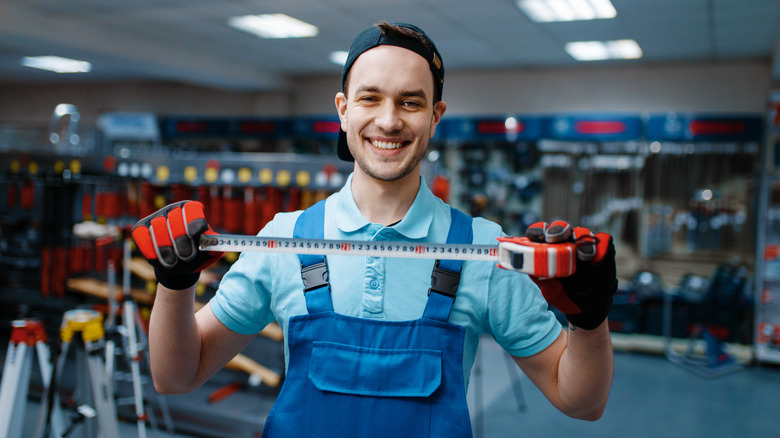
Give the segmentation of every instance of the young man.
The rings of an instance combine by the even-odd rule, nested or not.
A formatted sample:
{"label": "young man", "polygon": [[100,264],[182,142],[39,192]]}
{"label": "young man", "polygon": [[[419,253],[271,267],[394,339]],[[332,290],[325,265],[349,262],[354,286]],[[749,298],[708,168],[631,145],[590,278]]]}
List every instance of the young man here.
{"label": "young man", "polygon": [[[233,357],[268,323],[276,319],[286,333],[287,372],[284,386],[264,428],[264,436],[436,436],[471,437],[465,394],[480,335],[491,334],[554,405],[568,416],[589,420],[599,419],[605,407],[613,373],[613,356],[606,319],[617,286],[612,238],[559,223],[533,225],[527,235],[537,241],[577,240],[581,255],[573,277],[539,280],[485,262],[422,261],[409,259],[336,256],[321,257],[245,252],[224,277],[215,298],[197,314],[193,313],[194,287],[200,271],[220,256],[196,250],[199,234],[210,233],[200,202],[187,201],[171,205],[140,221],[132,231],[139,248],[154,267],[160,284],[150,323],[150,357],[155,385],[161,393],[181,393],[196,389]],[[342,190],[305,212],[281,213],[259,233],[266,236],[365,240],[491,244],[503,235],[500,226],[480,218],[470,219],[434,197],[421,177],[420,163],[448,105],[441,99],[444,75],[441,55],[423,31],[413,25],[380,23],[357,35],[352,45],[335,102],[342,128],[338,149],[340,158],[355,161],[354,170]],[[548,301],[567,314],[570,330],[564,331],[547,307]]]}

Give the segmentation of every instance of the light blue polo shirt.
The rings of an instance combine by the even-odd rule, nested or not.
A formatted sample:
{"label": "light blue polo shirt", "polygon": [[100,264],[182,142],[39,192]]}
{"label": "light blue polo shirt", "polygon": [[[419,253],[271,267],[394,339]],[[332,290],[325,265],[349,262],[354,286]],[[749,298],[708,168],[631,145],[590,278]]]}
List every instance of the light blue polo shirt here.
{"label": "light blue polo shirt", "polygon": [[[544,350],[559,336],[562,327],[550,311],[538,288],[527,275],[501,269],[494,262],[478,261],[464,261],[460,282],[449,322],[465,326],[464,376],[467,383],[474,360],[480,335],[491,334],[505,350],[515,356],[529,356]],[[364,318],[397,321],[421,318],[427,300],[434,260],[348,256],[327,256],[330,284],[334,309],[337,313]],[[231,330],[244,334],[257,333],[275,319],[286,333],[289,317],[306,313],[299,259],[295,254],[247,252],[242,254],[225,275],[210,306],[217,318]],[[352,196],[350,175],[344,187],[326,200],[324,238],[377,241],[445,242],[451,219],[449,206],[433,195],[422,178],[419,191],[410,209],[400,222],[388,227],[368,222],[361,213]],[[260,236],[291,237],[299,212],[280,213],[259,232]],[[496,238],[504,234],[498,224],[476,217],[473,222],[474,244],[496,244]],[[285,344],[285,360],[289,350]]]}

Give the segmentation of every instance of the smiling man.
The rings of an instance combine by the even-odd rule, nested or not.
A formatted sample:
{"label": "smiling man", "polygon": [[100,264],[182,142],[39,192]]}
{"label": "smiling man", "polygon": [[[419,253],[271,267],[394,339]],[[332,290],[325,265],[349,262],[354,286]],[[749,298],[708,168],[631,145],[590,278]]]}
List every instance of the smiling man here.
{"label": "smiling man", "polygon": [[[388,224],[399,221],[412,203],[420,183],[420,166],[439,121],[446,110],[446,103],[441,100],[442,69],[440,75],[432,74],[429,61],[418,53],[402,46],[406,41],[414,41],[414,29],[382,23],[377,27],[361,34],[355,41],[344,69],[342,84],[344,91],[336,95],[336,106],[342,126],[338,147],[339,157],[356,162],[352,186],[353,194],[358,204],[371,202],[376,208],[365,207],[376,217],[366,217],[373,222]],[[424,50],[438,55],[423,45]],[[389,28],[394,32],[386,36]]]}
{"label": "smiling man", "polygon": [[426,60],[410,50],[390,45],[381,45],[364,53],[352,65],[348,78],[353,78],[345,87],[345,91],[336,95],[336,106],[346,135],[349,152],[358,164],[356,169],[372,178],[384,181],[394,181],[408,176],[418,169],[435,129],[446,109],[446,102],[435,99],[434,82]]}
{"label": "smiling man", "polygon": [[[572,227],[561,221],[532,225],[526,235],[537,242],[574,241],[578,249],[576,273],[562,279],[539,279],[500,268],[490,262],[367,257],[245,253],[232,265],[211,302],[193,316],[194,287],[200,271],[219,256],[196,250],[200,234],[211,233],[200,202],[186,201],[169,206],[138,222],[132,233],[137,245],[155,269],[159,285],[150,325],[150,356],[155,386],[163,393],[187,392],[197,388],[234,356],[269,322],[276,320],[285,331],[286,374],[284,386],[264,427],[264,437],[471,437],[466,391],[480,336],[491,335],[558,409],[572,417],[596,421],[605,409],[613,372],[613,356],[606,319],[617,286],[614,248],[610,235]],[[334,98],[342,129],[338,144],[339,157],[356,163],[342,190],[303,212],[280,213],[259,233],[264,236],[355,240],[493,244],[504,235],[500,226],[481,218],[471,218],[433,196],[421,174],[421,161],[447,107],[442,98],[444,71],[441,55],[426,34],[414,25],[382,22],[360,33],[353,42],[342,76],[342,91]],[[548,302],[565,312],[570,326],[564,331],[548,307]]]}

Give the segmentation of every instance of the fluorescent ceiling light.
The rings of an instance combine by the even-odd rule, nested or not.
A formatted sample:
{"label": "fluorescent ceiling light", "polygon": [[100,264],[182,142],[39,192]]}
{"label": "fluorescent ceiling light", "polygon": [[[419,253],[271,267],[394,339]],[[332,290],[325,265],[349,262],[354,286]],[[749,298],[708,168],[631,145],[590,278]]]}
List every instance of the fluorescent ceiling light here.
{"label": "fluorescent ceiling light", "polygon": [[632,39],[626,39],[622,40],[608,41],[607,46],[614,59],[640,59],[643,55],[642,50],[636,41]]}
{"label": "fluorescent ceiling light", "polygon": [[275,14],[250,15],[231,17],[228,21],[229,26],[244,31],[262,38],[289,38],[312,37],[318,35],[318,28],[315,26],[284,14]]}
{"label": "fluorescent ceiling light", "polygon": [[330,61],[336,64],[342,65],[343,66],[345,64],[348,57],[348,52],[344,51],[335,51],[330,53],[329,58]]}
{"label": "fluorescent ceiling light", "polygon": [[91,71],[91,63],[88,62],[54,56],[38,56],[34,57],[23,57],[21,63],[24,66],[52,71],[58,73],[85,73]]}
{"label": "fluorescent ceiling light", "polygon": [[604,60],[609,59],[609,54],[606,46],[603,42],[595,41],[589,41],[587,42],[571,42],[566,44],[565,49],[573,58],[579,61],[585,61]]}
{"label": "fluorescent ceiling light", "polygon": [[522,11],[533,21],[538,22],[553,22],[582,20],[605,19],[614,18],[617,14],[614,7],[609,0],[517,0],[516,5]]}
{"label": "fluorescent ceiling light", "polygon": [[618,40],[602,42],[598,41],[572,42],[566,44],[565,49],[573,58],[579,61],[592,61],[612,59],[637,59],[642,57],[643,53],[640,47],[636,41],[631,39]]}

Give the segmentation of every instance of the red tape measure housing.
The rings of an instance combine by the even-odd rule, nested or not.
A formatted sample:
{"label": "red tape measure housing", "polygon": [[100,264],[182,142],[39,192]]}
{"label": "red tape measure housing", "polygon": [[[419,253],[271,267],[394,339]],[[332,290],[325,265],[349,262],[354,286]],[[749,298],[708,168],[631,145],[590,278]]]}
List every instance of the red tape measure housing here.
{"label": "red tape measure housing", "polygon": [[540,278],[550,278],[567,277],[573,275],[576,269],[576,247],[573,243],[567,242],[553,244],[534,242],[526,237],[503,237],[499,239],[499,266],[506,269],[515,270]]}

